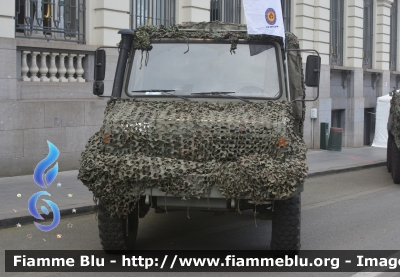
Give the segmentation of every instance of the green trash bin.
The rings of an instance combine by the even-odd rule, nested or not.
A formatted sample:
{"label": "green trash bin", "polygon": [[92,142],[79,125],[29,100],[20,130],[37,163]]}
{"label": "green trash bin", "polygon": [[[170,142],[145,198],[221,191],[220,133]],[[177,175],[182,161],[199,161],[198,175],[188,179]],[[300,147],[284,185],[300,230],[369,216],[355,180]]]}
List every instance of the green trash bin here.
{"label": "green trash bin", "polygon": [[342,139],[343,129],[341,128],[331,127],[330,130],[330,132],[328,144],[328,150],[333,151],[341,151],[342,149]]}

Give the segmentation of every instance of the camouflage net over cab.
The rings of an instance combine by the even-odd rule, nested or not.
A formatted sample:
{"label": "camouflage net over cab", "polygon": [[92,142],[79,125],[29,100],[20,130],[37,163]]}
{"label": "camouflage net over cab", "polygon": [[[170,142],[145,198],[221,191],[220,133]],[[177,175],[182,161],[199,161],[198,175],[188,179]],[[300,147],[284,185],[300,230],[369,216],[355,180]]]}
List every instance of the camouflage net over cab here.
{"label": "camouflage net over cab", "polygon": [[222,40],[229,40],[231,43],[231,53],[235,53],[237,47],[237,43],[239,39],[247,41],[251,40],[256,41],[276,41],[282,44],[282,37],[263,35],[248,35],[246,25],[241,24],[225,23],[217,21],[213,22],[193,22],[177,25],[170,26],[156,25],[152,25],[140,26],[135,32],[133,39],[133,48],[145,51],[149,51],[153,48],[151,40],[158,40],[167,38],[172,39],[178,39],[187,40],[192,38],[197,39],[211,39],[219,41]]}
{"label": "camouflage net over cab", "polygon": [[400,93],[398,92],[394,92],[391,101],[390,109],[390,113],[392,117],[392,125],[393,123],[392,131],[398,149],[400,149]]}
{"label": "camouflage net over cab", "polygon": [[126,216],[134,207],[131,203],[136,203],[146,188],[157,188],[169,195],[180,196],[184,199],[206,197],[214,184],[226,199],[251,199],[257,203],[270,199],[279,199],[290,197],[307,176],[306,147],[301,135],[293,130],[294,118],[291,114],[292,104],[281,101],[216,103],[202,102],[163,101],[158,102],[133,99],[111,99],[108,103],[102,128],[89,141],[81,157],[78,177],[106,207],[113,215]]}

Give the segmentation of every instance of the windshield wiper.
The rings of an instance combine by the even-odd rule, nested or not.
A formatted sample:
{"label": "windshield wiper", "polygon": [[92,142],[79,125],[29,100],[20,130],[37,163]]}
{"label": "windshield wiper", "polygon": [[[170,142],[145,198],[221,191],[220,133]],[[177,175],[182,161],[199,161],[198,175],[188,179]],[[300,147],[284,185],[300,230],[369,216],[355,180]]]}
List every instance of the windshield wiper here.
{"label": "windshield wiper", "polygon": [[154,92],[158,92],[163,93],[167,95],[169,95],[182,99],[186,101],[191,101],[188,98],[180,96],[175,94],[170,93],[168,92],[173,92],[176,90],[163,90],[152,89],[148,90],[141,90],[133,91],[131,92],[137,93],[141,93]]}
{"label": "windshield wiper", "polygon": [[192,93],[192,95],[212,95],[210,96],[220,95],[241,100],[245,102],[252,102],[248,100],[243,98],[237,97],[232,95],[228,95],[228,94],[232,94],[236,92],[224,92],[220,91],[222,92],[206,92]]}

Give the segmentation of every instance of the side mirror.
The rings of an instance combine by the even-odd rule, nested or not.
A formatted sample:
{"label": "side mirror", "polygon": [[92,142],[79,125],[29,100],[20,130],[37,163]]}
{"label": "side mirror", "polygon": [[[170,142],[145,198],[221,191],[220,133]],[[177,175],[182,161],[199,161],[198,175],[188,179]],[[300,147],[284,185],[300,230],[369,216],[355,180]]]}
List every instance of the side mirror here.
{"label": "side mirror", "polygon": [[104,91],[104,84],[103,82],[105,78],[106,62],[106,54],[105,50],[101,49],[97,49],[95,53],[94,77],[95,81],[93,87],[93,94],[98,96],[103,95]]}
{"label": "side mirror", "polygon": [[305,80],[306,86],[311,87],[317,87],[319,86],[320,74],[321,63],[321,59],[319,56],[315,55],[310,55],[307,57],[306,68],[306,73]]}
{"label": "side mirror", "polygon": [[106,54],[105,50],[101,49],[102,50],[96,50],[95,55],[95,68],[94,77],[96,81],[102,81],[105,79],[106,61]]}
{"label": "side mirror", "polygon": [[93,94],[99,96],[100,96],[104,94],[104,83],[101,81],[95,81],[93,85]]}

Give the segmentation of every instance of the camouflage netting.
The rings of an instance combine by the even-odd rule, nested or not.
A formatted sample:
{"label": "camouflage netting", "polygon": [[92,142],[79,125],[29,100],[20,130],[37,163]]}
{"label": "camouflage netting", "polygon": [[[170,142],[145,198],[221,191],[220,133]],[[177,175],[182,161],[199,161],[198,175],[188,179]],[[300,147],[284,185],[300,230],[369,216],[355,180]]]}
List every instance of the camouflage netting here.
{"label": "camouflage netting", "polygon": [[392,125],[393,123],[392,131],[397,146],[400,150],[400,93],[394,91],[391,101],[390,113],[392,117]]}
{"label": "camouflage netting", "polygon": [[78,178],[100,199],[113,214],[127,215],[132,207],[128,204],[137,201],[145,188],[157,188],[164,191],[169,195],[183,195],[183,199],[202,196],[208,193],[211,186],[215,184],[224,197],[238,199],[252,199],[257,202],[269,199],[278,199],[290,196],[297,187],[298,183],[303,183],[307,175],[306,147],[300,135],[293,131],[294,118],[291,114],[291,103],[279,101],[267,101],[263,103],[235,103],[165,102],[149,102],[132,99],[111,99],[106,109],[103,127],[89,141],[83,154]]}
{"label": "camouflage netting", "polygon": [[[240,24],[224,23],[217,21],[209,22],[187,23],[173,26],[151,25],[142,26],[136,29],[134,38],[133,39],[133,48],[145,51],[150,51],[152,48],[151,40],[158,40],[167,38],[172,39],[180,39],[187,40],[192,38],[197,39],[229,40],[231,43],[231,53],[235,53],[237,46],[238,39],[249,41],[249,40],[258,41],[262,40],[275,41],[282,43],[282,38],[280,37],[264,35],[251,35],[247,34],[247,29],[246,25]],[[186,31],[188,30],[194,30],[192,31]]]}
{"label": "camouflage netting", "polygon": [[[127,216],[146,188],[157,188],[166,192],[166,195],[180,196],[184,199],[207,196],[211,186],[215,185],[226,199],[251,199],[256,203],[271,199],[280,199],[290,197],[307,176],[306,147],[302,137],[302,125],[304,118],[304,105],[280,101],[250,102],[214,103],[172,101],[158,102],[133,99],[111,99],[108,103],[102,128],[89,141],[81,158],[78,178],[93,192],[95,198],[100,199],[112,215]],[[233,55],[238,39],[276,41],[282,44],[282,38],[270,36],[248,36],[245,25],[214,23],[194,23],[171,27],[157,26],[144,26],[137,29],[133,44],[135,48],[144,51],[152,50],[151,40],[166,38],[184,39],[195,38],[205,38],[230,41]],[[292,99],[304,99],[305,89],[303,81],[301,57],[298,51],[288,55],[291,94]],[[297,38],[290,33],[286,33],[287,48],[299,48]],[[181,29],[190,29],[195,31],[185,32]],[[218,27],[221,31],[214,31],[213,27]],[[241,30],[244,32],[232,32],[232,30]],[[300,126],[300,130],[296,130],[295,125]]]}

